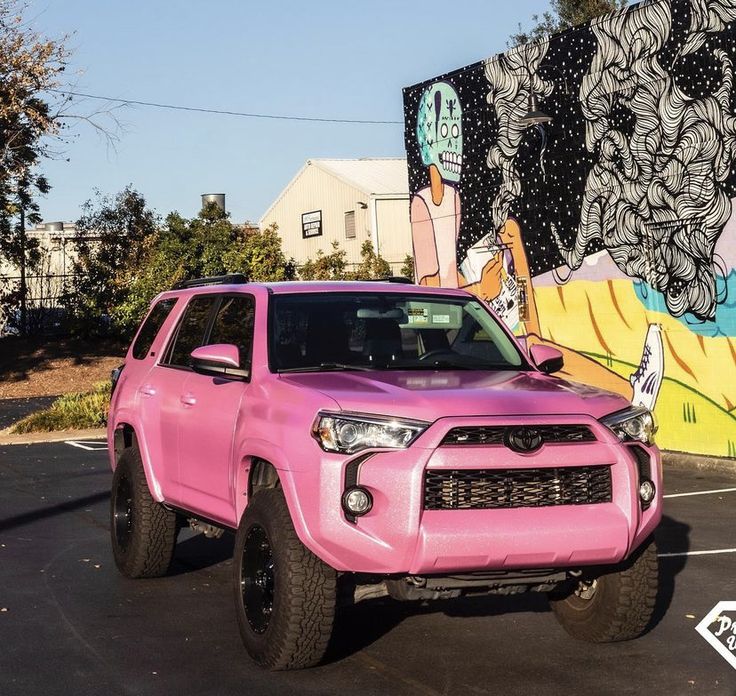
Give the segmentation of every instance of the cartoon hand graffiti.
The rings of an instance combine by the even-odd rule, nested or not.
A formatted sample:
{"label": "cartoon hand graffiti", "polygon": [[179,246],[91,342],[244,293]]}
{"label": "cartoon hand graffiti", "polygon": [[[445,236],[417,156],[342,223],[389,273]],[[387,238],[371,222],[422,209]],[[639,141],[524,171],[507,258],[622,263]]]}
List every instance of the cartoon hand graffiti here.
{"label": "cartoon hand graffiti", "polygon": [[420,190],[411,199],[411,218],[416,277],[420,284],[449,287],[458,287],[456,248],[461,216],[461,203],[459,194],[454,185],[459,182],[463,163],[462,146],[462,111],[458,95],[453,86],[446,82],[436,82],[428,87],[420,97],[416,131],[423,164],[429,168],[430,185]]}
{"label": "cartoon hand graffiti", "polygon": [[[485,236],[469,249],[466,257],[460,266],[462,286],[487,301],[503,321],[513,330],[523,321],[525,333],[540,334],[538,318],[531,283],[531,276],[527,257],[523,242],[521,228],[515,219],[509,218],[499,231]],[[520,300],[522,295],[524,299],[524,308]]]}

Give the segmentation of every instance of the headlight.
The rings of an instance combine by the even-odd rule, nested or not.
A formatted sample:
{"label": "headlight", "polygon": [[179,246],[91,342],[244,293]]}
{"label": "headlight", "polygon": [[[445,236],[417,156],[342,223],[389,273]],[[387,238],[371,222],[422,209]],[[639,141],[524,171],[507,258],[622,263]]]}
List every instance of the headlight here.
{"label": "headlight", "polygon": [[312,428],[312,434],[324,450],[349,454],[371,448],[406,448],[429,426],[427,422],[344,412],[338,413],[320,412]]}
{"label": "headlight", "polygon": [[653,415],[649,410],[643,407],[636,407],[632,406],[600,419],[600,422],[608,427],[623,441],[639,441],[649,445],[654,444],[654,436],[657,430],[657,425]]}

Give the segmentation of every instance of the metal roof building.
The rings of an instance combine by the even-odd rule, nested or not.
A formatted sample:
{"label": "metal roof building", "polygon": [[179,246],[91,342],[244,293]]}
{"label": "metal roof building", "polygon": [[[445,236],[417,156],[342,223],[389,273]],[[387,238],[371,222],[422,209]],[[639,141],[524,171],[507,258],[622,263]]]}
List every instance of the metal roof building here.
{"label": "metal roof building", "polygon": [[295,258],[298,264],[315,257],[318,250],[328,253],[332,252],[332,243],[336,240],[347,253],[349,264],[359,263],[361,245],[367,240],[371,240],[375,249],[391,264],[394,271],[398,272],[406,256],[412,252],[409,213],[409,193],[406,158],[367,158],[363,159],[309,159],[259,220],[261,229],[273,223],[277,223],[286,256]]}

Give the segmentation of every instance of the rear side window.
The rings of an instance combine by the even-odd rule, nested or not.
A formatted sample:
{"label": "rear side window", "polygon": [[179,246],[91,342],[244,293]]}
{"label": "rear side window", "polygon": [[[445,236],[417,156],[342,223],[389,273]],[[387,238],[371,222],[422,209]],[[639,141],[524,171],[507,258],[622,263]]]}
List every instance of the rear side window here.
{"label": "rear side window", "polygon": [[252,297],[247,295],[223,297],[208,340],[208,344],[234,344],[239,348],[240,368],[250,368],[253,339],[254,321],[254,301]]}
{"label": "rear side window", "polygon": [[207,328],[212,308],[218,298],[214,295],[203,295],[192,298],[188,304],[179,323],[176,333],[164,361],[167,364],[176,366],[189,367],[191,362],[190,354],[194,349],[203,345],[205,333]]}
{"label": "rear side window", "polygon": [[133,346],[132,354],[135,359],[141,360],[146,358],[161,327],[177,302],[177,298],[171,298],[158,301],[149,313],[138,334]]}

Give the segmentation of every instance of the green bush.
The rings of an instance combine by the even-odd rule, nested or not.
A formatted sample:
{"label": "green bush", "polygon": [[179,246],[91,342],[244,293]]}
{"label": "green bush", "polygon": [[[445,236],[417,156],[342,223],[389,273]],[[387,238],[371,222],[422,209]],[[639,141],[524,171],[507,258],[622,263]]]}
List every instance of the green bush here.
{"label": "green bush", "polygon": [[111,384],[109,381],[95,384],[91,392],[65,394],[56,399],[48,408],[30,415],[17,422],[11,429],[11,433],[21,433],[102,427],[106,425],[108,414]]}

